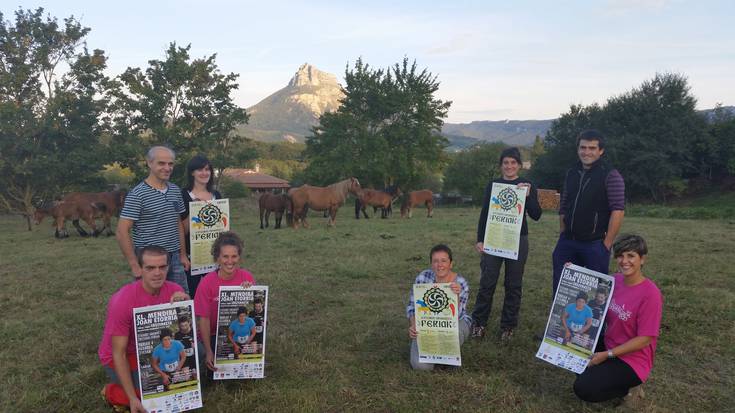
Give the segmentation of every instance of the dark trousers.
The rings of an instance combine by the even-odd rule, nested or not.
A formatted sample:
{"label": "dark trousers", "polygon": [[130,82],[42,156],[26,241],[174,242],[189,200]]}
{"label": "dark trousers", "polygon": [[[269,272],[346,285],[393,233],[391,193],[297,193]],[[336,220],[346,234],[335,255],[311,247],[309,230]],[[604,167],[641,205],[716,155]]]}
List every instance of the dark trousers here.
{"label": "dark trousers", "polygon": [[[582,374],[578,375],[573,386],[574,393],[581,399],[588,402],[601,402],[616,398],[625,397],[628,393],[630,388],[640,385],[642,383],[632,367],[619,358],[613,358],[595,366],[588,367]],[[603,341],[602,336],[595,351],[606,351]]]}
{"label": "dark trousers", "polygon": [[591,241],[579,241],[573,240],[562,234],[557,243],[552,255],[553,262],[552,301],[554,299],[560,278],[562,269],[565,263],[569,262],[607,275],[609,270],[610,252],[604,245],[602,239]]}
{"label": "dark trousers", "polygon": [[520,237],[518,260],[509,259],[482,253],[480,286],[472,315],[474,325],[485,326],[492,308],[493,298],[499,277],[501,265],[505,262],[505,272],[504,285],[505,293],[500,324],[501,329],[517,327],[522,295],[522,279],[525,265],[528,255],[529,247],[527,234]]}
{"label": "dark trousers", "polygon": [[201,280],[206,274],[202,274],[194,275],[191,274],[191,270],[186,272],[188,288],[189,288],[190,298],[194,299],[196,291]]}

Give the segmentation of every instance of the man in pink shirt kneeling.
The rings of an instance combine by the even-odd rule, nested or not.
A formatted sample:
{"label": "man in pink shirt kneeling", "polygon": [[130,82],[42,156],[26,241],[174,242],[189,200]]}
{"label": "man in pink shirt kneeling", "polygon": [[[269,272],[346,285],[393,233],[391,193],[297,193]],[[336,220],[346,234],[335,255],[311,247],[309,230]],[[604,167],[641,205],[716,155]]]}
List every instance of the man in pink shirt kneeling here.
{"label": "man in pink shirt kneeling", "polygon": [[110,298],[103,335],[98,352],[101,363],[111,383],[105,386],[103,394],[107,402],[116,407],[129,406],[130,413],[145,412],[139,397],[139,386],[133,317],[133,308],[162,304],[191,299],[177,283],[166,281],[168,266],[168,253],[164,248],[157,246],[146,246],[138,251],[137,259],[142,271],[141,278],[122,287]]}

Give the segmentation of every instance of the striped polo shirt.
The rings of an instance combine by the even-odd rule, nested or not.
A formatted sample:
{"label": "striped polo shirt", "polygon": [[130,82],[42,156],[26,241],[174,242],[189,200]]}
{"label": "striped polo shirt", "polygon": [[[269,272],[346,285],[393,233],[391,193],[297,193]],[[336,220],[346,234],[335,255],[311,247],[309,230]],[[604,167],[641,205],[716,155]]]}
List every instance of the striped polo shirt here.
{"label": "striped polo shirt", "polygon": [[180,215],[185,209],[180,188],[174,184],[169,182],[164,192],[152,187],[143,181],[131,190],[127,196],[120,217],[134,221],[132,228],[132,234],[133,244],[136,249],[151,245],[157,245],[163,247],[169,252],[176,252],[180,250],[179,227]]}

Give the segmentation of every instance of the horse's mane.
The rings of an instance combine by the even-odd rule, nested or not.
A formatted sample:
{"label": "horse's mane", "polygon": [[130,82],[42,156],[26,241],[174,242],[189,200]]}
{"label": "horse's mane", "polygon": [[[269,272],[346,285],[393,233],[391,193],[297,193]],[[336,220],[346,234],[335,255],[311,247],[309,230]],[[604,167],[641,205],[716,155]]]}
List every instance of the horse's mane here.
{"label": "horse's mane", "polygon": [[326,188],[332,188],[338,195],[340,199],[340,202],[344,202],[346,200],[348,192],[352,182],[352,178],[349,178],[330,185]]}

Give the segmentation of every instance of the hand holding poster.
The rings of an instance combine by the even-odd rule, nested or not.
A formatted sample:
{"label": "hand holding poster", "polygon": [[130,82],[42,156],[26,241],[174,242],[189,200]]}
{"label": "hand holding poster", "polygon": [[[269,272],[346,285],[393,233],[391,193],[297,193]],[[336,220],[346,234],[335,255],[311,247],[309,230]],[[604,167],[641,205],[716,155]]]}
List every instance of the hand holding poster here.
{"label": "hand holding poster", "polygon": [[459,343],[458,297],[451,289],[449,283],[440,283],[436,284],[413,284],[415,302],[415,320],[420,362],[461,366],[460,341]]}
{"label": "hand holding poster", "polygon": [[490,202],[487,219],[483,250],[486,253],[504,258],[517,259],[519,250],[520,236],[525,210],[526,195],[529,188],[495,182],[492,185]]}
{"label": "hand holding poster", "polygon": [[229,199],[219,199],[210,201],[198,201],[190,202],[189,226],[190,230],[191,260],[191,275],[205,274],[218,268],[211,255],[211,246],[220,234],[230,229]]}
{"label": "hand holding poster", "polygon": [[134,309],[135,336],[139,371],[139,383],[141,390],[141,401],[146,410],[160,412],[179,412],[202,407],[202,403],[196,343],[196,327],[193,318],[193,301],[184,301],[175,303],[144,307]]}
{"label": "hand holding poster", "polygon": [[536,356],[550,363],[579,374],[585,370],[598,342],[601,329],[614,287],[614,277],[568,263],[563,269],[554,302],[552,306],[544,337]]}
{"label": "hand holding poster", "polygon": [[221,286],[219,296],[216,343],[215,354],[215,365],[217,369],[214,373],[214,379],[231,379],[264,378],[265,343],[267,320],[268,286],[254,286],[249,288]]}

